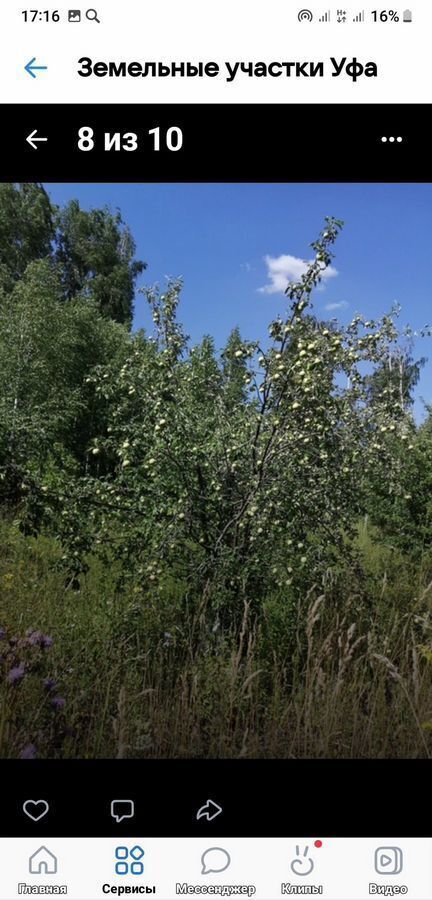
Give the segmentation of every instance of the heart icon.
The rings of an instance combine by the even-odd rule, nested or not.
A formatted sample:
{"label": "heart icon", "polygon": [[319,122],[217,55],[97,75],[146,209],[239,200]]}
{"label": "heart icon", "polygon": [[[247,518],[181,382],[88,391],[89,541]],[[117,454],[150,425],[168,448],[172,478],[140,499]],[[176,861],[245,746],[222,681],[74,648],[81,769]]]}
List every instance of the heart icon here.
{"label": "heart icon", "polygon": [[31,819],[36,822],[40,820],[48,813],[49,809],[49,803],[45,800],[27,800],[23,805],[23,810],[26,815]]}

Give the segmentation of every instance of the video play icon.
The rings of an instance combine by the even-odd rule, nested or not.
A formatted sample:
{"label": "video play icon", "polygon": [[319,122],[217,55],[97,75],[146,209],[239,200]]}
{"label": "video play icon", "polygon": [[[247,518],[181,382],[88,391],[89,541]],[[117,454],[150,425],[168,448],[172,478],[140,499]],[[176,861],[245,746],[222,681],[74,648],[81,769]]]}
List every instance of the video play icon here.
{"label": "video play icon", "polygon": [[378,874],[389,875],[396,875],[401,873],[403,868],[403,855],[402,850],[398,847],[379,847],[375,852],[375,870]]}

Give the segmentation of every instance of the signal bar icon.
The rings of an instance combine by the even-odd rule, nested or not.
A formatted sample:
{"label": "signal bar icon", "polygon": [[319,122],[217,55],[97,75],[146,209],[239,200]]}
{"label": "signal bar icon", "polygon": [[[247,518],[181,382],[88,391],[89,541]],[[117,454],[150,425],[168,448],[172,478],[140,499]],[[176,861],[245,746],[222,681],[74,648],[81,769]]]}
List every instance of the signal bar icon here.
{"label": "signal bar icon", "polygon": [[320,22],[329,22],[331,17],[330,10],[328,10],[317,20]]}
{"label": "signal bar icon", "polygon": [[353,18],[353,22],[355,23],[360,22],[364,22],[365,20],[365,14],[364,10],[362,10]]}

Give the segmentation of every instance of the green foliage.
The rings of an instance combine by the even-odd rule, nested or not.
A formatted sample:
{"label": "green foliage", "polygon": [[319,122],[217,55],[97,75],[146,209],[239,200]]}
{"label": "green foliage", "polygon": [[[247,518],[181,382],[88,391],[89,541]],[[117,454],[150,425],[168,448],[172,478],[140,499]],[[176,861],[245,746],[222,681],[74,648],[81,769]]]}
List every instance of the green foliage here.
{"label": "green foliage", "polygon": [[247,395],[247,386],[248,382],[247,373],[247,357],[244,351],[244,347],[239,330],[236,326],[232,331],[229,336],[227,343],[221,355],[222,361],[222,374],[223,372],[225,402],[228,408],[231,404],[233,409],[238,408],[239,404],[243,404]]}
{"label": "green foliage", "polygon": [[401,413],[409,410],[413,402],[413,392],[419,380],[422,368],[426,362],[424,358],[414,361],[407,347],[389,347],[388,357],[380,363],[368,380],[371,402],[377,401],[379,403],[382,397],[386,396],[387,401],[400,409]]}
{"label": "green foliage", "polygon": [[[45,755],[78,755],[78,737],[89,755],[102,753],[114,719],[119,755],[174,753],[173,734],[177,734],[178,754],[193,752],[185,730],[177,732],[169,714],[156,723],[154,710],[143,711],[133,735],[128,713],[149,690],[164,705],[182,683],[187,700],[172,713],[196,734],[197,753],[205,752],[206,735],[214,753],[282,753],[280,735],[294,728],[293,754],[369,753],[359,724],[376,715],[375,745],[397,755],[384,724],[395,683],[404,684],[394,731],[410,754],[428,755],[431,743],[421,727],[431,701],[430,642],[432,419],[417,427],[412,415],[412,397],[423,360],[412,361],[408,332],[399,333],[396,310],[374,321],[358,315],[347,325],[321,320],[313,311],[313,295],[331,261],[342,222],[329,218],[313,246],[314,258],[299,281],[288,285],[286,314],[269,323],[268,336],[251,342],[234,329],[220,352],[209,335],[193,347],[178,320],[182,281],[142,291],[151,311],[155,333],[129,332],[135,280],[144,265],[134,260],[135,245],[120,215],[104,210],[82,211],[76,201],[56,212],[38,185],[26,198],[35,214],[6,265],[0,286],[0,503],[6,522],[5,589],[11,597],[4,626],[9,640],[3,691],[8,753],[21,753],[33,696],[38,693],[46,657],[28,646],[26,630],[54,632],[53,668],[64,673],[68,656],[74,658],[72,677],[63,679],[70,698],[69,724],[44,701],[39,733],[26,742]],[[25,203],[24,187],[4,191],[5,209]],[[78,697],[102,714],[89,724]],[[327,704],[329,733],[314,705]],[[9,672],[24,667],[26,674],[11,684]],[[220,721],[221,744],[212,730],[212,717]],[[408,711],[415,723],[411,729],[402,722]],[[349,702],[362,713],[350,719]]]}
{"label": "green foliage", "polygon": [[113,213],[107,208],[87,211],[81,209],[78,201],[72,201],[61,210],[53,205],[43,187],[38,184],[1,184],[0,189],[0,289],[8,294],[24,275],[29,264],[44,259],[50,259],[57,272],[63,299],[70,301],[79,297],[92,300],[104,316],[131,327],[136,279],[146,268],[146,263],[135,259],[135,243],[119,212]]}
{"label": "green foliage", "polygon": [[39,184],[21,184],[17,186],[3,183],[0,187],[0,286],[9,290],[21,278],[30,262],[49,256],[51,249],[51,243],[54,237],[53,209],[45,190]]}
{"label": "green foliage", "polygon": [[119,212],[113,215],[108,209],[82,210],[75,199],[57,214],[56,246],[55,259],[59,265],[64,293],[67,300],[80,296],[91,297],[105,316],[130,326],[132,322],[135,280],[146,267],[146,263],[134,259],[136,247],[130,231],[124,224]]}
{"label": "green foliage", "polygon": [[[257,623],[246,604],[239,636],[220,629],[198,637],[185,585],[171,578],[163,593],[144,596],[131,582],[121,592],[116,587],[116,564],[106,567],[93,558],[79,594],[66,588],[57,564],[60,550],[53,539],[21,537],[14,526],[0,521],[0,587],[2,594],[2,619],[9,635],[25,647],[14,645],[14,668],[26,662],[25,674],[18,682],[7,682],[8,664],[0,679],[0,757],[77,758],[245,757],[400,758],[427,757],[432,754],[432,615],[430,591],[431,559],[413,565],[410,556],[385,546],[378,531],[363,526],[357,546],[367,579],[367,593],[353,580],[323,595],[313,590],[296,601],[287,589],[265,595],[261,620]],[[48,649],[27,648],[28,633],[37,629],[53,639]],[[0,653],[11,652],[0,627]],[[59,697],[65,701],[62,707],[52,701]]]}
{"label": "green foliage", "polygon": [[33,501],[39,505],[42,493],[47,490],[53,469],[80,472],[84,470],[88,441],[95,427],[103,428],[103,407],[93,405],[91,394],[85,384],[85,377],[95,366],[121,358],[127,345],[127,335],[121,327],[101,316],[94,302],[77,299],[66,305],[62,304],[62,289],[56,269],[48,259],[28,264],[23,277],[9,294],[0,294],[0,495],[9,503],[16,504],[20,498],[31,505]]}
{"label": "green foliage", "polygon": [[[90,464],[85,474],[61,480],[60,492],[65,506],[56,530],[76,577],[88,551],[120,559],[124,576],[162,593],[170,572],[186,582],[196,605],[204,593],[210,624],[221,619],[225,627],[240,626],[245,599],[259,616],[265,591],[291,587],[298,596],[314,582],[324,583],[330,568],[345,565],[357,517],[369,509],[379,518],[396,498],[405,505],[407,488],[400,473],[401,452],[411,454],[415,446],[407,438],[414,425],[408,413],[394,406],[386,391],[376,392],[370,403],[370,374],[364,374],[365,364],[380,367],[398,336],[393,315],[367,322],[359,315],[346,328],[321,322],[311,313],[311,295],[332,257],[331,248],[342,225],[330,219],[314,248],[316,256],[300,282],[286,289],[291,304],[286,317],[269,323],[270,344],[244,342],[235,330],[219,360],[210,338],[191,348],[176,318],[182,284],[172,281],[163,294],[153,289],[146,292],[156,329],[155,337],[131,336],[128,354],[121,365],[110,359],[109,366],[96,366],[87,380],[106,409],[106,428],[94,431],[88,450]],[[412,508],[409,530],[428,526],[422,512]],[[386,516],[394,528],[397,515]]]}

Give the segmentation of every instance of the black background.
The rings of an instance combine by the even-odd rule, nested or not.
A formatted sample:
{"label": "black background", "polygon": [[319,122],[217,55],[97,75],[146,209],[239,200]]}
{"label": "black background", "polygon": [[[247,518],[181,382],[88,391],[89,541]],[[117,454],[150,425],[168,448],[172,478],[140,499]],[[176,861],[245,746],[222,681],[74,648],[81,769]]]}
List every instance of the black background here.
{"label": "black background", "polygon": [[[116,105],[18,106],[2,105],[1,179],[15,181],[117,181],[306,182],[347,181],[354,182],[431,181],[430,127],[431,106],[346,106],[246,105],[186,106]],[[431,836],[431,763],[427,760],[315,760],[255,761],[151,760],[15,761],[0,761],[0,835],[101,836],[133,835],[170,836],[222,835],[227,836]],[[142,150],[135,152],[102,152],[103,132],[134,131],[141,135],[156,126],[181,126],[185,144],[180,152]],[[111,799],[134,799],[136,816],[117,825],[110,816]],[[38,823],[30,822],[21,809],[25,799],[47,799],[51,812]],[[97,135],[97,149],[85,154],[77,149],[77,133],[81,126],[93,127]],[[211,822],[196,819],[196,812],[210,798],[223,807],[223,813]],[[24,140],[35,129],[50,140],[34,150]],[[382,143],[381,135],[403,137],[402,143]]]}
{"label": "black background", "polygon": [[[428,760],[294,760],[156,760],[4,761],[0,764],[1,778],[0,836],[154,836],[202,836],[393,837],[426,837],[432,834],[430,794],[431,764]],[[136,817],[117,824],[109,813],[112,799],[130,799],[135,801]],[[38,823],[31,822],[21,809],[26,799],[46,799],[50,805],[50,813]],[[210,798],[223,808],[223,813],[211,822],[196,819],[196,812]]]}
{"label": "black background", "polygon": [[[266,181],[429,181],[431,176],[431,105],[174,105],[0,105],[2,121],[1,179],[15,181],[139,181]],[[180,151],[151,152],[151,141],[147,139],[146,149],[134,152],[103,152],[104,132],[136,132],[141,136],[157,125],[162,127],[180,126],[184,134],[184,145]],[[87,153],[77,150],[77,131],[84,126],[93,127],[98,137],[96,149]],[[25,137],[35,130],[49,140],[32,150]],[[381,143],[382,135],[404,138],[402,143]]]}

